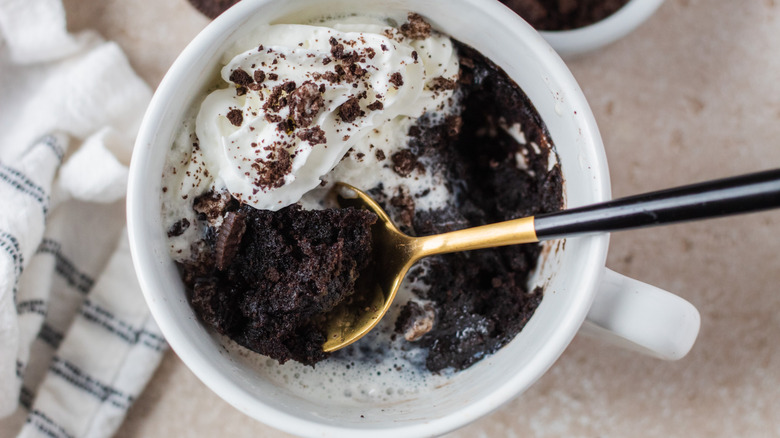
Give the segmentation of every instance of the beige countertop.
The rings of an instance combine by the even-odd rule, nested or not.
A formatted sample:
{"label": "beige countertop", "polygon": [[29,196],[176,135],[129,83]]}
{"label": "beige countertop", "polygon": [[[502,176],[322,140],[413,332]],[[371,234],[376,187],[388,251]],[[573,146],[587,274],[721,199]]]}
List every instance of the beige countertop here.
{"label": "beige countertop", "polygon": [[[486,417],[450,435],[454,437],[490,436],[589,437],[745,436],[780,436],[780,346],[772,340],[780,336],[780,211],[613,235],[607,266],[680,295],[695,304],[702,314],[701,334],[691,353],[679,362],[662,362],[578,336],[548,373],[526,393]],[[780,1],[668,0],[653,18],[630,36],[599,52],[569,63],[589,100],[605,141],[615,197],[713,178],[780,167]],[[122,437],[274,437],[286,435],[248,418],[218,398],[189,371],[173,352],[169,352],[146,391],[137,401],[117,436]],[[71,30],[92,28],[123,47],[137,71],[154,87],[182,48],[208,22],[183,0],[65,0]]]}

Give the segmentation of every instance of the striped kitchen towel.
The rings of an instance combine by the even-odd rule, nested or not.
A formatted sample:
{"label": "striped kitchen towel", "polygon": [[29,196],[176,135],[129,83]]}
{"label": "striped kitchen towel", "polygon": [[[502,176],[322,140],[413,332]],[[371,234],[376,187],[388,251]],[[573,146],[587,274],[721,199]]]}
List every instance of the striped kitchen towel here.
{"label": "striped kitchen towel", "polygon": [[68,34],[61,0],[0,0],[0,436],[47,437],[106,437],[114,434],[128,410],[155,370],[167,346],[148,312],[133,270],[126,238],[124,200],[129,160],[134,136],[152,92],[133,72],[120,48],[91,32]]}

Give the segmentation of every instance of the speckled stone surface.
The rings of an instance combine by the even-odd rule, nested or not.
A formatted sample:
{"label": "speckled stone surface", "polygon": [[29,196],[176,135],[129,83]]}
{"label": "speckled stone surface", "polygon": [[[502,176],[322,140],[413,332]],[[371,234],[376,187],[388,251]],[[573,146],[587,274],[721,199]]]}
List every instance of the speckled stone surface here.
{"label": "speckled stone surface", "polygon": [[[623,273],[674,292],[694,303],[702,313],[701,334],[691,353],[679,362],[662,362],[578,336],[550,371],[526,393],[488,416],[450,435],[454,437],[666,437],[670,436],[751,437],[780,436],[780,346],[776,340],[780,333],[780,211],[613,235],[607,266]],[[652,19],[628,37],[605,49],[569,63],[590,102],[605,141],[615,197],[780,166],[780,1],[668,0]],[[91,28],[120,44],[141,76],[154,87],[182,48],[208,22],[183,0],[65,0],[72,30]],[[136,401],[118,437],[281,437],[286,435],[244,416],[213,394],[170,352],[144,394]]]}

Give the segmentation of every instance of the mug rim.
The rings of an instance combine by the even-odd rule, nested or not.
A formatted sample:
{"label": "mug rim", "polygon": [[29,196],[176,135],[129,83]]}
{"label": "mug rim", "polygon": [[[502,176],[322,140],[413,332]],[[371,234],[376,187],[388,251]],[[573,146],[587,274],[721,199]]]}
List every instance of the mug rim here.
{"label": "mug rim", "polygon": [[[223,399],[250,417],[281,430],[304,435],[314,433],[337,436],[363,436],[368,429],[337,427],[313,422],[276,408],[260,400],[218,370],[203,357],[209,353],[187,339],[172,314],[170,307],[158,296],[153,256],[161,257],[153,251],[143,230],[147,221],[143,216],[144,189],[149,184],[144,177],[156,133],[165,114],[170,108],[170,101],[178,82],[186,80],[193,67],[197,68],[199,56],[203,50],[224,36],[225,30],[241,24],[247,15],[255,15],[261,7],[281,0],[244,0],[213,21],[194,38],[172,65],[154,95],[141,125],[135,147],[128,184],[127,212],[130,247],[139,283],[152,314],[171,347],[194,374],[208,387]],[[608,235],[581,238],[588,239],[590,257],[583,263],[588,274],[582,287],[588,291],[579,295],[576,308],[570,312],[575,314],[550,337],[548,345],[533,357],[527,369],[510,377],[502,388],[491,393],[491,397],[478,400],[464,408],[424,423],[407,425],[385,430],[369,429],[375,436],[396,436],[400,433],[411,435],[429,435],[443,433],[462,426],[492,411],[528,387],[550,368],[577,332],[595,296],[596,289],[606,258]],[[456,0],[470,8],[477,9],[502,23],[502,28],[513,29],[516,34],[528,41],[528,46],[544,63],[545,68],[568,92],[568,98],[583,109],[581,116],[584,130],[581,134],[592,141],[586,142],[601,178],[594,185],[596,199],[605,200],[610,196],[609,176],[603,147],[594,118],[577,83],[563,62],[542,37],[518,16],[499,2],[491,0]]]}

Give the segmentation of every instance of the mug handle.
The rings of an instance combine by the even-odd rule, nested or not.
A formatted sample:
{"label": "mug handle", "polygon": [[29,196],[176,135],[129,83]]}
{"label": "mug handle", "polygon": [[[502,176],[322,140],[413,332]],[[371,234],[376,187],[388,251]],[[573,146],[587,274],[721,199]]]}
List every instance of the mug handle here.
{"label": "mug handle", "polygon": [[700,329],[700,314],[693,305],[679,296],[605,268],[599,289],[580,332],[619,346],[666,360],[678,360],[685,356],[692,347]]}

